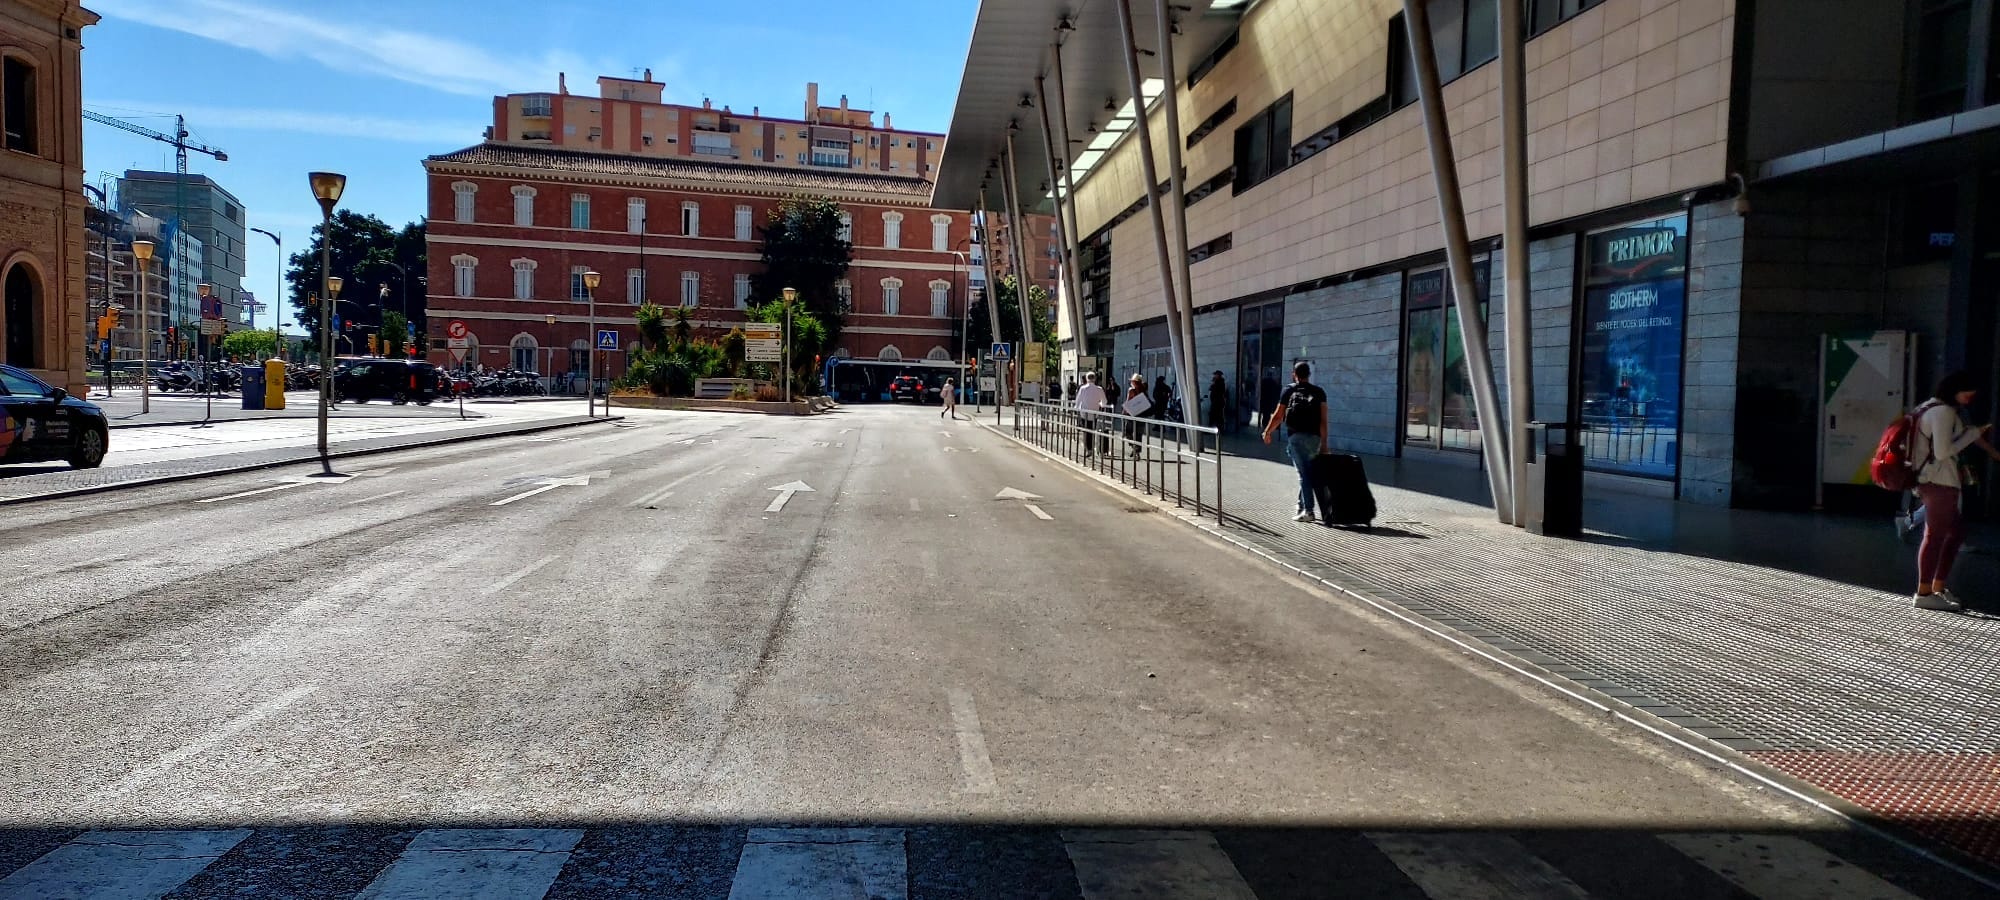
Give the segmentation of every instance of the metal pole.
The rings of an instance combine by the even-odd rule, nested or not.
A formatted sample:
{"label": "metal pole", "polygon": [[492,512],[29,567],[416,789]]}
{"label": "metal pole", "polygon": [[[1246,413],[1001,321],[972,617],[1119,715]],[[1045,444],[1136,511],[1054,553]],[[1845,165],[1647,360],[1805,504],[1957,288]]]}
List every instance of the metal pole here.
{"label": "metal pole", "polygon": [[1083,239],[1074,203],[1072,176],[1071,171],[1074,161],[1067,117],[1065,86],[1062,64],[1062,46],[1059,36],[1052,51],[1052,71],[1056,86],[1053,114],[1057,131],[1055,135],[1062,169],[1057,207],[1065,233],[1064,237],[1069,255],[1066,264],[1076,269],[1073,279],[1076,292],[1072,299],[1078,347],[1079,362],[1085,355],[1087,320],[1083,310],[1082,273],[1077,267]]}
{"label": "metal pole", "polygon": [[1510,457],[1499,410],[1485,325],[1479,313],[1461,194],[1428,18],[1427,0],[1404,0],[1406,29],[1414,59],[1446,248],[1457,300],[1456,306],[1463,348],[1473,385],[1475,408],[1486,453],[1486,471],[1499,522],[1513,523]]}
{"label": "metal pole", "polygon": [[[1018,357],[1025,356],[1025,345],[1036,340],[1030,303],[1033,269],[1027,251],[1025,208],[1020,197],[1013,136],[1017,126],[1011,122],[1006,139],[1006,149],[1003,156],[1004,172],[1003,196],[1009,205],[1010,233],[1016,259],[1016,280],[1017,306],[1022,329],[1021,347],[1009,360],[1018,364]],[[1017,365],[1016,375],[1025,375],[1024,369]]]}
{"label": "metal pole", "polygon": [[[1083,356],[1084,332],[1081,311],[1081,291],[1075,264],[1076,252],[1072,238],[1073,232],[1066,220],[1063,207],[1067,200],[1068,162],[1056,152],[1056,134],[1051,127],[1051,117],[1044,79],[1038,76],[1036,80],[1037,100],[1041,113],[1046,154],[1045,159],[1050,168],[1050,183],[1056,206],[1055,223],[1061,251],[1062,285],[1068,296],[1067,310],[1079,360]],[[1058,44],[1054,52],[1061,52]]]}
{"label": "metal pole", "polygon": [[[1176,289],[1175,269],[1171,262],[1165,217],[1157,191],[1159,179],[1154,156],[1133,30],[1130,0],[1117,0],[1116,5],[1120,21],[1120,28],[1128,86],[1133,98],[1134,112],[1133,130],[1136,134],[1145,180],[1144,191],[1153,228],[1159,275],[1169,323],[1178,322],[1180,302]],[[1173,369],[1178,372],[1191,372],[1190,348],[1184,346],[1180,329],[1170,324],[1168,331]],[[1175,76],[1170,71],[1165,74],[1169,79]]]}
{"label": "metal pole", "polygon": [[[1505,333],[1511,436],[1510,466],[1513,496],[1518,499],[1526,493],[1529,435],[1528,423],[1534,416],[1530,307],[1531,287],[1528,234],[1529,211],[1524,32],[1520,3],[1501,2],[1499,12],[1504,227]],[[1515,502],[1512,519],[1515,526],[1526,526],[1526,503]]]}
{"label": "metal pole", "polygon": [[328,433],[329,407],[333,385],[332,316],[336,300],[331,288],[331,266],[330,255],[332,210],[330,204],[323,203],[322,251],[321,255],[322,279],[320,389],[317,429],[317,448],[322,465],[322,474],[333,475],[328,452]]}
{"label": "metal pole", "polygon": [[587,417],[594,417],[596,412],[594,380],[595,376],[596,322],[594,296],[594,289],[586,285],[589,323],[587,327],[586,378]]}
{"label": "metal pole", "polygon": [[[997,342],[1001,339],[1000,320],[997,305],[997,285],[993,268],[992,223],[985,208],[985,193],[982,185],[976,210],[981,234],[982,264],[985,275],[985,298],[987,302],[989,323],[993,340]],[[996,371],[996,423],[998,412],[997,407],[1005,401],[1005,382],[995,360],[994,364]]]}
{"label": "metal pole", "polygon": [[138,304],[140,311],[141,386],[142,402],[142,415],[150,413],[150,307],[148,285],[150,264],[142,267],[135,253],[134,260],[134,268],[137,276]]}
{"label": "metal pole", "polygon": [[1186,193],[1173,40],[1174,25],[1168,0],[1155,0],[1159,58],[1162,69],[1164,123],[1168,134],[1166,143],[1170,188],[1168,208],[1173,216],[1177,241],[1173,246],[1179,312],[1169,323],[1170,331],[1177,326],[1182,332],[1182,346],[1186,349],[1182,361],[1183,421],[1190,426],[1200,425],[1200,402],[1193,392],[1198,390],[1193,312],[1194,299],[1189,256],[1190,242],[1185,204]]}

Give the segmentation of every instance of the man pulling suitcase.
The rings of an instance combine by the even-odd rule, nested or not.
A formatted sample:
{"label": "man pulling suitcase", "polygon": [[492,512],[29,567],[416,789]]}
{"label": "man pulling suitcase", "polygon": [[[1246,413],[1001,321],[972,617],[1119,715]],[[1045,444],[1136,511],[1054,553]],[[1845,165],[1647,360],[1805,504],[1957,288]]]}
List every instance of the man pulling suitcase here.
{"label": "man pulling suitcase", "polygon": [[1298,475],[1300,484],[1296,522],[1312,522],[1315,504],[1325,525],[1367,526],[1375,515],[1374,503],[1360,459],[1353,455],[1328,453],[1328,418],[1325,391],[1310,382],[1310,364],[1300,361],[1293,368],[1294,382],[1282,391],[1262,433],[1265,443],[1269,445],[1281,423],[1286,431],[1286,452]]}

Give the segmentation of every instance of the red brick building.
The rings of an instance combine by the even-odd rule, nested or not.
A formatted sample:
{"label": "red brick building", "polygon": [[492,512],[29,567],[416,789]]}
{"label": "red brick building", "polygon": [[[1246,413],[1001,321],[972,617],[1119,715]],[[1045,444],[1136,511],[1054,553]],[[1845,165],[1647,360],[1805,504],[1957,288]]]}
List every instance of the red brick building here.
{"label": "red brick building", "polygon": [[[571,136],[568,124],[522,130],[521,110],[605,117],[607,108],[634,108],[611,119],[688,121],[693,131],[723,137],[743,134],[727,112],[659,104],[654,83],[607,79],[603,98],[515,94],[495,100],[495,125],[485,143],[427,159],[429,358],[449,364],[445,326],[454,319],[467,323],[474,346],[467,364],[531,369],[546,374],[583,370],[589,316],[580,273],[594,269],[603,277],[597,294],[600,328],[616,328],[628,349],[636,343],[635,309],[642,302],[693,308],[698,325],[716,334],[743,320],[742,307],[774,298],[748,296],[751,275],[761,269],[759,228],[786,196],[824,196],[841,205],[848,218],[853,261],[843,288],[850,308],[834,354],[853,358],[950,360],[960,357],[960,322],[985,278],[969,212],[929,209],[932,182],[923,174],[944,136],[874,129],[866,111],[813,108],[812,122],[758,118],[787,127],[763,136],[770,143],[797,131],[815,144],[894,147],[909,160],[858,153],[835,160],[831,150],[801,154],[689,151],[688,141],[613,141],[599,125]],[[852,127],[828,138],[828,116]],[[623,350],[609,360],[614,376],[626,366]],[[1034,275],[1051,287],[1053,274],[1044,263]],[[1032,217],[1037,235],[1048,230],[1049,217]]]}

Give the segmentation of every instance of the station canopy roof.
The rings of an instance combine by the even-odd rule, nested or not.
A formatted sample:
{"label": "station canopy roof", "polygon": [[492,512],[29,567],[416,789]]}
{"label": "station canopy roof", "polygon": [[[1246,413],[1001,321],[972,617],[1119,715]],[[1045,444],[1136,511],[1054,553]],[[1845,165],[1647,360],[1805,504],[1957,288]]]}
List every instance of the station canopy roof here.
{"label": "station canopy roof", "polygon": [[[1034,106],[1036,75],[1044,75],[1053,108],[1056,86],[1052,71],[1052,50],[1058,26],[1066,17],[1074,29],[1063,34],[1064,98],[1070,135],[1073,180],[1078,184],[1133,127],[1135,110],[1124,61],[1116,0],[981,0],[932,201],[938,208],[971,209],[984,190],[988,209],[1002,209],[999,162],[1011,123],[1018,126],[1014,139],[1019,195],[1031,211],[1052,212],[1051,181],[1045,157],[1040,110]],[[1256,0],[1170,0],[1181,30],[1175,46],[1176,82],[1233,33],[1243,13]],[[1156,0],[1131,0],[1135,44],[1141,51],[1142,92],[1149,108],[1163,90],[1159,57],[1145,52],[1157,50]]]}

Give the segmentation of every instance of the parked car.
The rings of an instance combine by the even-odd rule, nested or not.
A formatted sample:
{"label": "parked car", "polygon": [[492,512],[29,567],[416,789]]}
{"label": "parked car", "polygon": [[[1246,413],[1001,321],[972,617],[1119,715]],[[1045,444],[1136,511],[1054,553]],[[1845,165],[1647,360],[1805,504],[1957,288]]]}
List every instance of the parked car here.
{"label": "parked car", "polygon": [[109,426],[105,413],[96,405],[69,395],[64,389],[51,386],[22,369],[0,364],[0,463],[66,461],[76,468],[94,468],[100,465],[107,451]]}
{"label": "parked car", "polygon": [[922,404],[928,402],[926,389],[922,377],[913,375],[899,375],[892,379],[889,386],[889,392],[892,402],[912,401]]}
{"label": "parked car", "polygon": [[339,358],[335,377],[335,387],[342,402],[365,402],[372,399],[387,399],[396,404],[413,402],[426,406],[436,399],[438,382],[435,366],[429,363],[385,358]]}

